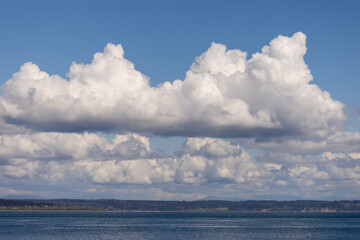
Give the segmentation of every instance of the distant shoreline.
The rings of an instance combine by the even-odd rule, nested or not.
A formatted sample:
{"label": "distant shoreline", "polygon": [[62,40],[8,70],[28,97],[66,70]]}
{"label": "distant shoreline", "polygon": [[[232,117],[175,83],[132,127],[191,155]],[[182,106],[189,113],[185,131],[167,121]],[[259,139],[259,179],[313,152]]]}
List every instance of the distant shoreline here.
{"label": "distant shoreline", "polygon": [[131,200],[101,199],[96,200],[74,199],[54,199],[42,200],[30,199],[26,200],[0,199],[0,211],[55,212],[180,212],[234,212],[242,212],[246,213],[251,212],[257,213],[262,212],[302,212],[317,213],[326,212],[331,213],[360,212],[360,200],[346,201],[323,201],[307,200],[285,201],[260,200],[234,201],[211,200],[201,201],[163,201]]}

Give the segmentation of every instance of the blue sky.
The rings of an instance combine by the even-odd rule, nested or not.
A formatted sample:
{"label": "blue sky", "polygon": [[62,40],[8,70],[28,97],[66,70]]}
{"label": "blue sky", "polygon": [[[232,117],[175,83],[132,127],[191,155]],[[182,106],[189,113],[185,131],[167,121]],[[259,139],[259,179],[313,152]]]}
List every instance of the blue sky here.
{"label": "blue sky", "polygon": [[[187,72],[197,57],[208,51],[213,42],[225,45],[229,49],[238,49],[248,53],[247,60],[280,35],[290,37],[299,32],[305,33],[307,50],[304,60],[311,72],[315,84],[332,95],[321,102],[313,102],[314,109],[328,108],[335,114],[321,115],[298,125],[283,115],[289,113],[289,109],[279,112],[276,120],[289,127],[280,131],[275,130],[265,133],[257,128],[245,129],[246,124],[225,130],[212,122],[166,125],[166,120],[158,119],[163,127],[152,124],[133,125],[143,119],[124,114],[131,120],[117,125],[122,118],[113,120],[114,113],[99,119],[84,120],[79,116],[69,120],[55,120],[45,116],[60,116],[70,114],[71,109],[66,109],[66,102],[58,112],[40,112],[47,106],[39,104],[32,109],[16,99],[22,91],[19,87],[34,83],[22,77],[18,84],[3,88],[4,105],[12,103],[26,112],[22,117],[1,108],[4,125],[1,137],[12,137],[19,134],[32,143],[38,154],[40,146],[45,146],[42,153],[51,152],[49,160],[40,160],[40,155],[33,156],[34,149],[23,146],[24,155],[1,153],[4,167],[0,172],[4,184],[0,187],[6,195],[52,197],[110,197],[125,198],[130,195],[136,198],[198,199],[214,196],[226,199],[247,199],[270,195],[274,191],[285,198],[300,198],[299,192],[319,199],[354,198],[360,197],[350,193],[344,185],[350,188],[359,187],[360,165],[357,155],[360,150],[358,138],[360,116],[359,79],[360,30],[359,1],[20,1],[1,0],[0,5],[0,83],[4,84],[18,72],[23,64],[30,61],[43,71],[69,80],[69,68],[73,62],[90,64],[96,52],[102,52],[108,43],[121,44],[125,54],[125,58],[134,64],[136,70],[150,78],[150,86],[154,88],[177,79],[184,81]],[[118,134],[141,134],[120,143],[122,150],[104,157],[109,161],[119,161],[119,168],[125,168],[122,161],[154,159],[162,170],[170,159],[186,162],[183,167],[160,176],[152,175],[148,180],[139,180],[131,170],[122,171],[124,179],[115,178],[107,179],[99,173],[80,173],[86,177],[72,180],[81,182],[79,188],[71,188],[71,181],[63,186],[55,181],[61,181],[61,176],[72,176],[80,172],[63,170],[71,167],[58,160],[69,154],[73,160],[81,153],[60,152],[46,145],[44,134],[76,134],[104,132],[110,138]],[[253,160],[249,162],[243,153],[233,150],[231,164],[218,152],[227,149],[241,148],[250,155]],[[336,173],[326,171],[334,168],[323,163],[325,158],[347,166]],[[257,171],[259,175],[256,183],[238,178],[234,175],[253,173]],[[300,103],[292,108],[301,115],[305,115],[313,110]],[[224,165],[231,167],[238,166],[239,172],[226,176],[225,170],[218,170]],[[35,167],[46,163],[54,167],[53,173],[47,173]],[[335,184],[325,182],[329,178],[347,179],[347,173],[352,180],[350,184],[340,180]],[[303,150],[291,150],[292,140],[304,144]],[[187,140],[187,137],[214,137],[206,142]],[[319,135],[313,136],[308,133],[314,130],[319,119]],[[98,139],[102,144],[109,150],[116,142],[104,143],[104,139]],[[305,145],[312,141],[320,146],[310,150]],[[262,99],[252,100],[255,108],[260,108]],[[54,181],[53,185],[44,184],[45,175]],[[70,166],[85,166],[82,158]],[[271,178],[274,184],[270,186],[259,184]],[[27,87],[41,92],[42,84]],[[209,168],[211,162],[218,159],[218,168]],[[151,150],[142,139],[143,134],[151,143]],[[305,192],[308,186],[316,186],[314,192]],[[334,147],[330,149],[323,148],[324,142]],[[207,166],[202,174],[200,170],[201,163]],[[336,146],[332,144],[332,139],[340,139]],[[202,149],[192,148],[191,144],[200,145]],[[190,180],[186,177],[189,172],[195,176]],[[235,195],[235,191],[244,191],[243,195]],[[341,149],[346,144],[356,147]],[[341,102],[344,106],[336,105],[335,100]],[[20,169],[28,174],[15,173]],[[262,185],[261,191],[253,187]],[[343,110],[345,115],[335,115]],[[104,163],[104,173],[109,167]],[[275,144],[284,144],[282,149]],[[88,137],[80,141],[89,142]],[[99,193],[99,186],[105,190]],[[255,170],[257,163],[261,169]],[[233,190],[220,191],[221,188]],[[76,137],[65,136],[64,139]],[[202,163],[196,161],[201,158]]]}

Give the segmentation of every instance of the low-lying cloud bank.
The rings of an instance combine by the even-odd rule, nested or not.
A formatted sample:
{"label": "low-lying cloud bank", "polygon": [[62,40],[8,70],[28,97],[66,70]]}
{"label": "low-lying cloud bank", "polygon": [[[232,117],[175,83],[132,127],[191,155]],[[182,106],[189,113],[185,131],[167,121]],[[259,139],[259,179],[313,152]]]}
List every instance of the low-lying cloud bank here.
{"label": "low-lying cloud bank", "polygon": [[91,64],[81,64],[73,63],[68,74],[68,81],[56,75],[50,75],[40,70],[38,66],[29,62],[24,64],[17,73],[1,87],[2,93],[0,100],[0,115],[6,123],[25,127],[38,131],[50,131],[71,132],[94,131],[151,133],[164,136],[255,137],[274,136],[322,135],[343,129],[346,118],[343,109],[343,104],[332,99],[328,93],[321,90],[316,84],[311,84],[312,76],[303,58],[306,52],[306,36],[299,32],[290,37],[280,36],[271,41],[269,45],[262,48],[262,52],[254,54],[247,60],[247,53],[239,50],[227,50],[224,45],[213,43],[209,49],[195,60],[183,81],[166,82],[157,87],[150,87],[149,78],[134,68],[134,64],[124,58],[124,52],[121,45],[108,44],[103,52],[95,54]]}
{"label": "low-lying cloud bank", "polygon": [[[315,156],[265,152],[254,159],[239,145],[233,142],[214,138],[188,138],[176,156],[152,152],[149,145],[149,138],[135,134],[117,135],[111,140],[91,133],[82,134],[68,133],[37,133],[21,135],[0,136],[0,178],[3,182],[16,181],[20,183],[39,183],[44,182],[48,185],[67,185],[85,183],[87,187],[82,191],[87,192],[95,186],[101,185],[105,186],[117,184],[166,184],[170,186],[221,184],[234,186],[240,184],[245,189],[253,188],[253,191],[270,192],[275,189],[283,194],[291,190],[300,193],[309,193],[309,188],[313,191],[327,192],[326,197],[332,196],[335,192],[340,192],[349,187],[359,187],[360,181],[360,152],[344,153],[325,152]],[[353,192],[350,196],[358,196],[358,192]]]}
{"label": "low-lying cloud bank", "polygon": [[80,134],[70,133],[36,133],[22,135],[0,136],[0,175],[7,178],[22,178],[26,179],[39,178],[52,179],[56,181],[60,178],[67,179],[74,175],[96,183],[124,183],[141,184],[164,183],[168,182],[197,184],[216,181],[243,182],[253,177],[259,177],[260,173],[248,154],[239,146],[223,140],[207,138],[203,139],[195,138],[188,139],[177,157],[151,151],[148,138],[137,134],[117,135],[111,140],[91,133]]}

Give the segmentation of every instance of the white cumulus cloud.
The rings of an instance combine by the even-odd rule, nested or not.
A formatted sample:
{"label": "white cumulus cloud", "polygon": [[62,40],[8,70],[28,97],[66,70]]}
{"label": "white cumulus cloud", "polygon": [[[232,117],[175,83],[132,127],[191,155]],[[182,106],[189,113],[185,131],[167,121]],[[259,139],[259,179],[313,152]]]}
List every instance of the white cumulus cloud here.
{"label": "white cumulus cloud", "polygon": [[67,79],[41,71],[37,65],[29,62],[24,64],[17,73],[1,87],[2,93],[0,100],[0,114],[6,123],[43,131],[79,132],[84,131],[144,132],[162,135],[229,137],[285,135],[324,134],[329,131],[342,130],[346,119],[343,109],[343,104],[332,99],[328,93],[321,90],[316,84],[311,84],[312,76],[303,58],[306,52],[306,36],[299,32],[290,37],[279,36],[273,40],[258,53],[247,59],[247,54],[239,50],[227,50],[224,45],[215,43],[192,64],[183,81],[166,82],[156,88],[150,86],[148,77],[136,70],[133,63],[126,59],[121,45],[108,44],[103,52],[96,53],[90,64],[72,63]]}

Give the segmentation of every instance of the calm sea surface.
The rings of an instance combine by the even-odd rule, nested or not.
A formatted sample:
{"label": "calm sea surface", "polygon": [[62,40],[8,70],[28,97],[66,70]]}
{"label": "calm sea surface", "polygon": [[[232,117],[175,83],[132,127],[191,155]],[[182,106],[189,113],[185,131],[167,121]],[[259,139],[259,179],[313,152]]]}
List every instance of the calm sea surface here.
{"label": "calm sea surface", "polygon": [[340,239],[360,239],[360,213],[130,213],[108,212],[99,213],[89,212],[0,212],[0,239],[119,239],[244,239],[248,240],[255,239],[315,239],[319,240]]}

